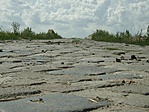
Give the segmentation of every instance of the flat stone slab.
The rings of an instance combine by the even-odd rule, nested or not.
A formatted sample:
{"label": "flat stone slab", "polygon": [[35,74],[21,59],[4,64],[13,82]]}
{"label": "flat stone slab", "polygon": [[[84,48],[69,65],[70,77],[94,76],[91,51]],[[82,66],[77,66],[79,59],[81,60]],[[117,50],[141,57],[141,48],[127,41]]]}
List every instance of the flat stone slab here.
{"label": "flat stone slab", "polygon": [[32,95],[39,94],[42,92],[40,90],[34,89],[31,90],[28,86],[28,88],[26,87],[27,88],[20,87],[14,88],[10,87],[12,88],[8,87],[10,88],[0,88],[0,101],[12,99],[16,99],[18,97],[27,96]]}
{"label": "flat stone slab", "polygon": [[90,100],[84,97],[72,95],[60,94],[50,94],[48,95],[40,96],[23,99],[14,101],[5,102],[1,102],[0,105],[0,112],[78,112],[87,111],[95,109],[106,106],[110,105],[110,102],[107,100],[102,100],[98,102],[93,102]]}
{"label": "flat stone slab", "polygon": [[55,75],[61,75],[65,74],[70,75],[87,75],[91,76],[102,75],[108,73],[114,72],[118,71],[112,68],[108,68],[93,66],[87,66],[83,65],[79,66],[80,65],[77,66],[72,68],[61,70],[51,71],[47,73]]}
{"label": "flat stone slab", "polygon": [[126,105],[120,106],[115,105],[115,106],[109,108],[103,109],[99,109],[91,111],[92,112],[149,112],[149,109],[145,108],[138,107]]}
{"label": "flat stone slab", "polygon": [[104,62],[104,59],[100,58],[85,58],[81,60],[81,62],[94,63],[99,63]]}
{"label": "flat stone slab", "polygon": [[122,103],[125,104],[134,106],[138,107],[147,108],[149,109],[149,96],[142,95],[138,94],[129,94],[125,99],[124,98]]}
{"label": "flat stone slab", "polygon": [[103,88],[117,86],[115,87],[125,85],[121,82],[117,82],[103,81],[86,81],[82,82],[73,83],[70,85],[80,88],[90,89],[93,88]]}
{"label": "flat stone slab", "polygon": [[125,79],[141,79],[144,77],[142,76],[129,74],[124,74],[122,70],[122,72],[118,74],[112,74],[100,75],[99,78],[101,78],[103,80],[112,80]]}
{"label": "flat stone slab", "polygon": [[126,85],[117,87],[113,87],[112,90],[120,92],[129,93],[138,94],[145,95],[149,95],[149,86],[145,85],[137,85],[133,84],[135,85]]}
{"label": "flat stone slab", "polygon": [[13,78],[11,77],[0,77],[0,84],[1,84],[5,82],[13,80]]}

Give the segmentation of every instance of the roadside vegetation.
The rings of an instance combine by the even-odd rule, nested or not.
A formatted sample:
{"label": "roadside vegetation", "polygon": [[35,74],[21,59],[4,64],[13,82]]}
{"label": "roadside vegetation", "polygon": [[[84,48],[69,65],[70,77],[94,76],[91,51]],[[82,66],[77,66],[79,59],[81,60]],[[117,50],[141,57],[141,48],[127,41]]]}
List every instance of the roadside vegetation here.
{"label": "roadside vegetation", "polygon": [[[147,30],[145,35],[142,35],[142,30],[137,33],[137,34],[133,36],[129,31],[129,30],[124,31],[126,32],[117,32],[116,34],[112,34],[107,31],[101,29],[99,30],[95,30],[97,31],[90,36],[93,38],[90,38],[97,41],[114,42],[118,43],[135,44],[144,46],[149,45],[149,27],[148,25]],[[12,22],[11,27],[12,31],[8,31],[1,28],[0,29],[0,40],[12,40],[27,39],[31,40],[44,39],[58,39],[62,38],[62,37],[53,31],[54,32],[50,32],[48,31],[47,33],[43,32],[39,33],[35,33],[32,29],[33,28],[28,27],[24,29],[22,30],[24,31],[20,31],[20,28],[21,24],[17,22]],[[79,39],[75,39],[74,38],[73,43],[80,43],[80,41]]]}
{"label": "roadside vegetation", "polygon": [[0,40],[13,40],[24,39],[28,39],[32,40],[37,39],[57,39],[62,38],[61,36],[54,32],[50,32],[44,33],[46,32],[38,33],[34,33],[36,32],[32,31],[32,28],[28,27],[26,28],[22,31],[19,30],[21,25],[20,23],[16,22],[12,22],[11,27],[12,27],[12,31],[6,31],[1,28],[0,29]]}
{"label": "roadside vegetation", "polygon": [[78,38],[73,38],[72,43],[78,44],[81,43],[82,39]]}
{"label": "roadside vegetation", "polygon": [[123,43],[130,44],[143,45],[141,46],[149,45],[149,26],[147,27],[147,31],[145,35],[142,35],[142,30],[135,35],[133,37],[132,34],[127,30],[124,32],[118,32],[115,34],[111,34],[107,31],[101,30],[96,30],[96,32],[91,35],[93,40],[99,41],[112,42]]}

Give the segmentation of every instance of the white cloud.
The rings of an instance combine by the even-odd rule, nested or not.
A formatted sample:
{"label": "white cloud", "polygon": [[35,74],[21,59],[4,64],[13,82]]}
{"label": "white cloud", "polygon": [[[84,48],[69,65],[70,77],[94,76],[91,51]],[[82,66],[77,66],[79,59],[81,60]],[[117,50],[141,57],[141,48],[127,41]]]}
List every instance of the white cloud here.
{"label": "white cloud", "polygon": [[1,0],[0,3],[0,26],[2,26],[6,29],[10,29],[10,24],[14,21],[20,22],[21,24],[21,28],[30,27],[35,31],[38,32],[46,32],[49,28],[53,28],[59,34],[65,37],[73,37],[71,36],[80,37],[84,37],[92,33],[98,28],[110,31],[111,32],[123,31],[127,29],[131,31],[133,34],[142,29],[146,30],[146,29],[149,24],[149,0],[64,0],[66,1],[60,0]]}

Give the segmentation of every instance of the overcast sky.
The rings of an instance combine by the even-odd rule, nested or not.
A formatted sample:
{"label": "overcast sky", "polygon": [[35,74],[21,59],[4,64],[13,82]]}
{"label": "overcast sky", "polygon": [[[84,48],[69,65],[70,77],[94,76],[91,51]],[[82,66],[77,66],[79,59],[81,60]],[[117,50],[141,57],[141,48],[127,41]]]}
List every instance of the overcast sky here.
{"label": "overcast sky", "polygon": [[11,25],[12,21],[21,23],[21,27],[20,30],[21,30],[27,27],[31,27],[35,32],[47,32],[48,29],[53,29],[59,34],[64,37],[85,37],[92,33],[96,31],[96,29],[103,29],[114,33],[118,31],[124,31],[127,29],[133,34],[137,33],[137,31],[143,29],[144,32],[146,32],[146,29],[149,24],[149,0],[0,0],[0,27],[6,30],[11,30]]}

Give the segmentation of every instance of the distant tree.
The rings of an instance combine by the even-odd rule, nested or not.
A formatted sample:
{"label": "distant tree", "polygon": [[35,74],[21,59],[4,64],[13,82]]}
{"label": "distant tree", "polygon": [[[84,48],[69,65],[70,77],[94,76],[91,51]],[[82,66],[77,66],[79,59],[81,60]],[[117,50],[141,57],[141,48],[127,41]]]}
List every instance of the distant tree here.
{"label": "distant tree", "polygon": [[128,38],[131,37],[131,35],[129,31],[130,30],[126,30],[125,34],[127,38],[128,36]]}
{"label": "distant tree", "polygon": [[147,36],[149,40],[149,26],[148,24],[147,31]]}
{"label": "distant tree", "polygon": [[121,37],[119,36],[119,32],[116,32],[116,38],[117,38]]}
{"label": "distant tree", "polygon": [[123,40],[125,37],[125,33],[124,32],[120,32],[120,36]]}
{"label": "distant tree", "polygon": [[11,27],[12,25],[13,32],[14,34],[18,34],[19,33],[19,29],[21,24],[17,22],[12,22]]}

